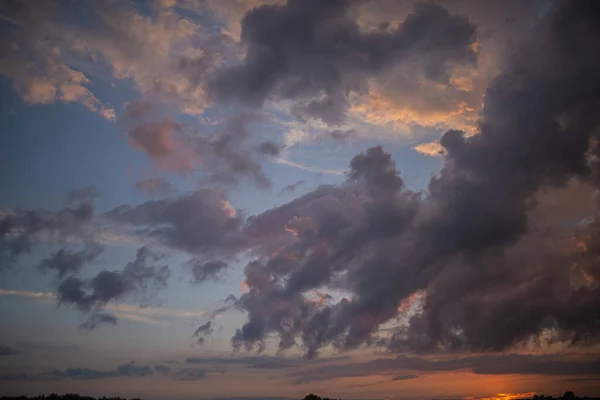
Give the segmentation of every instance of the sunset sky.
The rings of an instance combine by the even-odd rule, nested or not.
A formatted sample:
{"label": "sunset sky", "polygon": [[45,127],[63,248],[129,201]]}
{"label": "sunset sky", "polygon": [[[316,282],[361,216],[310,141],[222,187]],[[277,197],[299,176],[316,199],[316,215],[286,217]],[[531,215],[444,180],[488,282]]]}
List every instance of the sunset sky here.
{"label": "sunset sky", "polygon": [[600,173],[600,2],[592,0],[451,0],[423,2],[404,0],[0,0],[0,395],[77,392],[82,394],[162,399],[301,398],[309,393],[346,399],[503,398],[538,393],[557,395],[571,389],[578,395],[600,395],[600,226],[597,190]]}

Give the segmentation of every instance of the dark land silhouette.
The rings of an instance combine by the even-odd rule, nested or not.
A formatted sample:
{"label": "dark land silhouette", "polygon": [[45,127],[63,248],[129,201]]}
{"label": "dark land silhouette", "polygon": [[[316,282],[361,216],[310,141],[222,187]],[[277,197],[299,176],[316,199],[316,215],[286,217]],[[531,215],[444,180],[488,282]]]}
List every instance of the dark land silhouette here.
{"label": "dark land silhouette", "polygon": [[[98,398],[71,393],[60,395],[52,393],[48,395],[32,396],[4,396],[0,397],[0,400],[142,400],[137,398],[108,397],[103,396]],[[578,397],[572,392],[569,391],[558,397],[546,396],[542,394],[531,397],[526,397],[522,399],[513,399],[516,400],[600,400],[600,397]],[[341,400],[327,397],[322,397],[311,393],[310,395],[305,396],[303,400]]]}

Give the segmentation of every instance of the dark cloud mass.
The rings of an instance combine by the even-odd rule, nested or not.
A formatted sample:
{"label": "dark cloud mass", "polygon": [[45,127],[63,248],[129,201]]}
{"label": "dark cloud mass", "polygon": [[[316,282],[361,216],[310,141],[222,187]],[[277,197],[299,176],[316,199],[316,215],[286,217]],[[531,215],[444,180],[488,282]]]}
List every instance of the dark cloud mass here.
{"label": "dark cloud mass", "polygon": [[51,256],[42,260],[37,267],[44,272],[55,272],[58,279],[61,279],[68,275],[76,274],[82,269],[84,265],[96,259],[102,251],[102,248],[98,246],[91,246],[90,248],[79,251],[74,251],[63,249],[59,250]]}
{"label": "dark cloud mass", "polygon": [[[86,228],[86,224],[91,221],[94,212],[93,199],[89,190],[80,190],[70,194],[66,206],[56,211],[40,210],[19,210],[6,214],[0,215],[0,270],[9,267],[23,255],[28,254],[41,238],[46,238],[61,241],[70,239],[92,241],[92,235]],[[60,268],[55,262],[67,261],[66,258],[74,256],[88,258],[82,254],[78,255],[63,253],[64,259],[48,260],[48,267],[54,269],[65,268],[63,264]],[[74,259],[69,261],[73,263]]]}
{"label": "dark cloud mass", "polygon": [[131,294],[142,294],[151,295],[162,288],[166,287],[167,281],[170,275],[170,268],[166,265],[157,265],[162,259],[162,255],[156,253],[146,246],[138,250],[134,261],[130,262],[120,271],[113,271],[103,270],[90,279],[84,279],[74,276],[68,277],[59,283],[57,291],[58,304],[72,305],[84,312],[92,312],[89,320],[81,327],[91,329],[102,323],[116,324],[116,318],[112,315],[101,312],[103,306],[110,302],[120,300]]}
{"label": "dark cloud mass", "polygon": [[[406,190],[390,156],[380,148],[372,148],[352,159],[347,182],[340,186],[323,186],[291,202],[249,219],[243,232],[282,240],[273,255],[252,261],[244,268],[249,292],[236,299],[235,306],[248,313],[248,321],[232,338],[234,346],[262,350],[267,336],[279,336],[281,350],[302,343],[310,357],[327,344],[344,350],[366,344],[384,345],[395,351],[499,351],[530,343],[559,341],[568,345],[597,343],[600,338],[600,272],[596,264],[598,225],[593,215],[597,210],[575,210],[570,220],[554,223],[565,208],[574,207],[567,201],[550,213],[542,205],[558,189],[571,191],[573,198],[591,192],[597,180],[600,76],[600,6],[594,1],[566,1],[554,3],[535,25],[529,41],[516,49],[486,93],[477,135],[467,138],[461,131],[449,130],[440,141],[447,153],[444,169],[430,181],[427,195]],[[445,62],[470,60],[472,55],[463,48],[472,43],[473,29],[465,19],[452,17],[437,5],[422,5],[393,32],[363,36],[356,32],[345,16],[346,3],[341,1],[307,3],[291,0],[284,6],[260,7],[244,17],[242,38],[250,47],[244,64],[235,68],[218,85],[223,96],[261,101],[266,97],[287,98],[313,94],[330,81],[319,74],[336,73],[350,55],[363,55],[351,69],[352,73],[374,65],[378,68],[406,53],[423,61],[424,72],[432,79],[443,79]],[[310,298],[310,292],[325,287],[341,289],[348,296],[337,303]],[[401,316],[408,318],[408,324],[398,323],[391,336],[379,330],[380,325]],[[356,43],[369,43],[368,53],[351,52]],[[315,48],[314,69],[303,62]],[[421,49],[433,49],[426,58]],[[340,74],[337,81],[344,85],[344,75]],[[414,312],[404,316],[406,308]]]}
{"label": "dark cloud mass", "polygon": [[241,64],[221,71],[209,86],[209,91],[219,100],[238,100],[247,104],[261,105],[265,100],[292,100],[291,113],[301,119],[315,118],[334,125],[343,122],[352,94],[364,94],[367,90],[367,79],[391,68],[405,67],[413,75],[433,82],[448,83],[453,65],[473,65],[477,59],[471,45],[476,41],[476,29],[466,18],[450,15],[446,9],[433,3],[418,4],[406,20],[397,27],[373,32],[362,32],[349,13],[352,0],[290,0],[281,5],[266,5],[250,10],[242,20],[241,42],[247,47],[247,53]]}
{"label": "dark cloud mass", "polygon": [[135,227],[138,234],[155,238],[164,244],[174,248],[194,253],[207,255],[224,251],[229,252],[239,246],[234,237],[243,222],[241,218],[229,204],[224,192],[216,189],[203,189],[185,195],[147,202],[137,206],[121,206],[109,212],[107,216],[117,222]]}

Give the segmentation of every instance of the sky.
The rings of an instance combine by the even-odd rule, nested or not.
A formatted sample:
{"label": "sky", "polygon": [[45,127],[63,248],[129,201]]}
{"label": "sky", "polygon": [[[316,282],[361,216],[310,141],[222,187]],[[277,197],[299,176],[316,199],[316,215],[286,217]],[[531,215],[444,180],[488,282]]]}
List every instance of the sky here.
{"label": "sky", "polygon": [[10,395],[76,392],[87,395],[165,399],[295,399],[310,393],[344,399],[508,399],[535,394],[559,395],[569,389],[582,396],[600,394],[600,229],[598,193],[600,178],[600,4],[592,0],[453,0],[422,2],[403,0],[46,0],[0,1],[0,394]]}

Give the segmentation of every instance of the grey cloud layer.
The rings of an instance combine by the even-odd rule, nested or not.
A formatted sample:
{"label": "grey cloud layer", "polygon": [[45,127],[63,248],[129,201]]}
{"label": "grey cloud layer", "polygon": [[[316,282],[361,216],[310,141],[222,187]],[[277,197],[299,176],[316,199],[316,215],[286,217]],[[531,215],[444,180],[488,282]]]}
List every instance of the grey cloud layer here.
{"label": "grey cloud layer", "polygon": [[[504,355],[481,355],[445,360],[427,359],[415,357],[399,356],[393,359],[379,359],[363,363],[353,363],[342,365],[333,365],[293,372],[289,375],[294,378],[297,383],[302,383],[332,380],[338,378],[363,376],[373,374],[393,374],[399,371],[409,371],[421,373],[430,373],[467,370],[477,374],[563,375],[591,375],[596,376],[600,374],[600,359],[587,357],[583,359],[575,356],[568,358],[557,356],[543,356],[506,354]],[[402,375],[395,375],[393,380],[401,380],[417,378],[414,374],[403,373]]]}
{"label": "grey cloud layer", "polygon": [[64,370],[53,369],[51,372],[32,374],[8,375],[0,376],[0,380],[45,380],[68,379],[88,380],[99,379],[104,379],[118,377],[145,377],[153,374],[151,367],[139,365],[132,362],[118,366],[111,370],[100,370],[88,368],[68,368]]}

